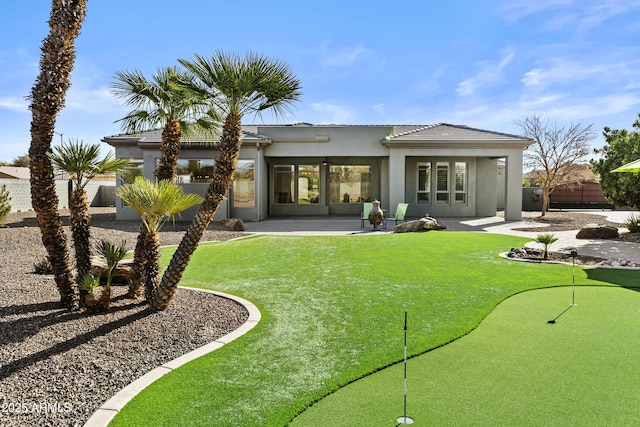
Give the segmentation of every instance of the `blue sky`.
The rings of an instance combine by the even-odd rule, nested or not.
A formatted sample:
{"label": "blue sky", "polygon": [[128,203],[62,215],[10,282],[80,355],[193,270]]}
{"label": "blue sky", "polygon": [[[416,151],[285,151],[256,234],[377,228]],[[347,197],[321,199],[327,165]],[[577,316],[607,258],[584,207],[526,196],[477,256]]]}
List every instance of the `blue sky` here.
{"label": "blue sky", "polygon": [[[77,43],[77,59],[66,104],[57,121],[56,132],[62,136],[97,143],[104,136],[120,133],[120,125],[113,122],[127,114],[126,108],[109,93],[115,71],[138,69],[150,77],[159,66],[177,65],[177,58],[191,59],[194,53],[209,55],[219,49],[241,53],[251,50],[288,62],[303,84],[303,99],[285,121],[344,124],[429,124],[444,122],[509,133],[520,133],[513,121],[537,113],[546,114],[550,120],[564,126],[576,121],[593,125],[599,136],[592,145],[603,146],[602,127],[630,129],[640,110],[640,0],[459,0],[439,1],[407,0],[394,3],[371,0],[312,0],[232,1],[188,0],[177,1],[89,0],[87,17]],[[3,5],[4,19],[0,41],[0,160],[10,160],[28,152],[30,118],[27,97],[37,76],[41,42],[48,33],[49,1],[24,0]],[[258,122],[251,116],[245,122]],[[267,116],[265,122],[276,122]]]}

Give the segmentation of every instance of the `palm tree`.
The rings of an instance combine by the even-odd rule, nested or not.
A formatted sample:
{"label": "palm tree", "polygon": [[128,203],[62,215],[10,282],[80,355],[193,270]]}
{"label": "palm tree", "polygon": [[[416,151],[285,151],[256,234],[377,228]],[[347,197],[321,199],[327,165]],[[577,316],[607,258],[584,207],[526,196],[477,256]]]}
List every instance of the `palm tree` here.
{"label": "palm tree", "polygon": [[184,134],[187,139],[195,134],[212,136],[220,122],[210,108],[207,98],[183,88],[193,83],[191,76],[175,67],[163,67],[158,69],[150,81],[139,71],[115,72],[116,81],[111,84],[113,94],[124,99],[126,104],[134,108],[128,115],[118,121],[126,133],[136,133],[155,128],[162,127],[161,157],[155,173],[156,179],[174,181],[176,174],[176,169],[180,151],[181,138]]}
{"label": "palm tree", "polygon": [[196,77],[197,85],[191,85],[188,89],[199,94],[208,94],[215,107],[225,115],[223,129],[218,146],[219,152],[214,163],[214,172],[203,203],[200,206],[171,260],[152,302],[153,307],[160,310],[166,309],[172,299],[182,275],[206,228],[211,221],[219,205],[226,197],[234,175],[242,141],[241,134],[241,121],[244,114],[251,113],[258,115],[265,111],[271,111],[278,117],[301,97],[300,82],[286,63],[249,52],[245,57],[219,51],[210,59],[196,55],[193,61],[179,60],[181,64]]}
{"label": "palm tree", "polygon": [[126,254],[126,241],[122,241],[118,244],[115,244],[105,239],[102,239],[97,243],[96,248],[97,252],[104,258],[107,264],[107,278],[105,286],[102,291],[98,304],[100,310],[105,311],[108,309],[111,301],[111,284],[114,273],[119,263],[124,257]]}
{"label": "palm tree", "polygon": [[[207,135],[212,134],[220,122],[209,107],[207,98],[184,90],[183,87],[190,85],[192,77],[188,74],[173,67],[158,68],[155,75],[149,80],[140,72],[136,70],[129,72],[116,72],[116,80],[112,85],[113,93],[124,100],[133,109],[128,115],[121,119],[123,130],[128,133],[135,133],[159,127],[163,128],[160,160],[154,176],[159,180],[175,180],[182,136],[188,137],[196,133]],[[146,237],[144,228],[141,227],[134,254],[129,291],[129,296],[135,298],[141,296],[142,264],[141,252],[143,243]]]}
{"label": "palm tree", "polygon": [[73,68],[75,59],[75,40],[79,33],[86,14],[86,0],[53,0],[49,22],[50,32],[43,42],[40,60],[40,72],[30,94],[32,118],[30,131],[31,139],[29,159],[32,205],[36,214],[43,241],[54,273],[54,278],[64,306],[70,309],[78,309],[78,287],[73,276],[65,235],[58,211],[58,200],[55,190],[53,167],[47,154],[50,150],[57,115],[64,106],[66,92],[70,84],[70,74]]}
{"label": "palm tree", "polygon": [[[54,153],[47,153],[55,167],[70,174],[74,185],[69,204],[72,237],[74,244],[78,276],[88,273],[91,267],[90,224],[89,202],[86,191],[86,185],[96,176],[121,170],[129,164],[129,159],[116,159],[112,152],[108,153],[104,158],[99,159],[100,148],[98,144],[88,145],[81,141],[68,140],[68,144],[54,147]],[[87,292],[80,288],[80,304],[84,305]]]}
{"label": "palm tree", "polygon": [[548,250],[550,245],[559,240],[554,234],[550,233],[541,233],[536,236],[535,242],[543,245],[543,259],[546,260],[548,259]]}
{"label": "palm tree", "polygon": [[141,250],[143,262],[142,267],[142,273],[144,278],[145,296],[150,302],[156,289],[160,270],[159,230],[165,222],[184,210],[196,205],[203,200],[200,196],[193,194],[184,194],[183,189],[166,180],[153,183],[142,177],[136,177],[134,184],[125,184],[116,190],[121,199],[135,210],[141,217],[142,226],[146,231]]}

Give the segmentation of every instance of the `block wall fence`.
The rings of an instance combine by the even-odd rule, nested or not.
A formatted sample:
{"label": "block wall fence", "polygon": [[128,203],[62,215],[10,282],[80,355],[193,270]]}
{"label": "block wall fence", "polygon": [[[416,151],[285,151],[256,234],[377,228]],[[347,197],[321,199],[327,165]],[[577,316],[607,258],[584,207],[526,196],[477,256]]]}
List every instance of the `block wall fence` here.
{"label": "block wall fence", "polygon": [[[10,202],[11,208],[11,212],[24,212],[33,210],[31,202],[30,181],[25,179],[0,179],[0,187],[5,186],[9,192],[11,198]],[[87,183],[86,190],[92,207],[102,207],[115,206],[115,181],[106,181],[94,180]],[[56,180],[56,193],[59,201],[58,208],[63,209],[68,208],[68,202],[71,190],[69,181],[65,180]]]}

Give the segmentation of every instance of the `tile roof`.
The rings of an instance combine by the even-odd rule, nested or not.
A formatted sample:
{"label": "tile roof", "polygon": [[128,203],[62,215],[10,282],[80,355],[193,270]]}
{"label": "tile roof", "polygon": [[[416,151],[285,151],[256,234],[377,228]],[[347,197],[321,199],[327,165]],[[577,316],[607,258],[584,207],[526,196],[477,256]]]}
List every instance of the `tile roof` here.
{"label": "tile roof", "polygon": [[444,123],[429,125],[402,131],[386,137],[387,141],[416,141],[439,140],[439,141],[454,140],[458,141],[463,140],[506,140],[514,140],[525,141],[530,139],[526,137],[474,128],[462,125],[455,125]]}

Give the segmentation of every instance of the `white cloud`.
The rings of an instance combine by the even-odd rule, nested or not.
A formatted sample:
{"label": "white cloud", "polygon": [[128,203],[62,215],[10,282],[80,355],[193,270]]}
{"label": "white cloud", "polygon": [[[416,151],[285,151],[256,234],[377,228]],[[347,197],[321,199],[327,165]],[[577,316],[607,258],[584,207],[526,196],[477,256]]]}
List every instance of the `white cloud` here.
{"label": "white cloud", "polygon": [[536,1],[524,0],[506,0],[500,8],[505,15],[508,21],[516,21],[528,16],[542,12],[548,12],[549,10],[556,9],[571,5],[572,1],[570,0],[540,0]]}
{"label": "white cloud", "polygon": [[357,46],[336,48],[329,45],[329,43],[324,43],[322,47],[323,65],[326,67],[349,67],[353,66],[364,58],[369,53],[369,49],[367,49],[361,44],[355,45]]}
{"label": "white cloud", "polygon": [[122,110],[121,102],[117,98],[113,96],[108,88],[104,87],[94,89],[72,85],[67,93],[65,106],[70,109],[79,110],[91,113],[99,113],[117,111]]}
{"label": "white cloud", "polygon": [[610,58],[599,58],[597,63],[594,57],[576,59],[569,57],[565,58],[556,58],[550,59],[546,65],[535,68],[525,73],[521,81],[526,86],[546,86],[558,83],[569,83],[584,80],[610,81],[618,85],[623,77],[632,77],[634,81],[640,76],[640,71],[638,71],[638,61],[621,62],[613,60]]}
{"label": "white cloud", "polygon": [[380,103],[372,106],[372,109],[377,113],[381,115],[386,115],[385,107],[385,103]]}
{"label": "white cloud", "polygon": [[29,112],[28,108],[29,106],[29,102],[27,99],[18,97],[0,97],[0,108],[9,110],[17,112],[25,113]]}
{"label": "white cloud", "polygon": [[445,74],[448,68],[448,64],[444,64],[439,67],[429,74],[422,78],[420,82],[417,85],[417,89],[422,92],[430,94],[441,91],[442,89],[440,82],[440,80]]}
{"label": "white cloud", "polygon": [[313,121],[314,123],[325,124],[347,124],[351,123],[355,116],[355,115],[348,107],[334,103],[330,101],[321,101],[323,102],[312,103],[310,104],[312,109],[315,113],[319,113]]}
{"label": "white cloud", "polygon": [[481,87],[488,83],[499,81],[503,75],[503,69],[506,68],[515,56],[513,51],[507,50],[497,64],[491,61],[482,61],[478,63],[479,71],[473,76],[466,79],[459,83],[456,92],[462,96],[467,96],[473,94]]}
{"label": "white cloud", "polygon": [[640,9],[640,2],[633,0],[541,0],[537,1],[523,0],[506,0],[500,8],[508,21],[515,22],[531,15],[537,15],[545,19],[540,26],[547,30],[563,30],[570,28],[579,33],[601,26],[608,20],[617,16],[627,14]]}

